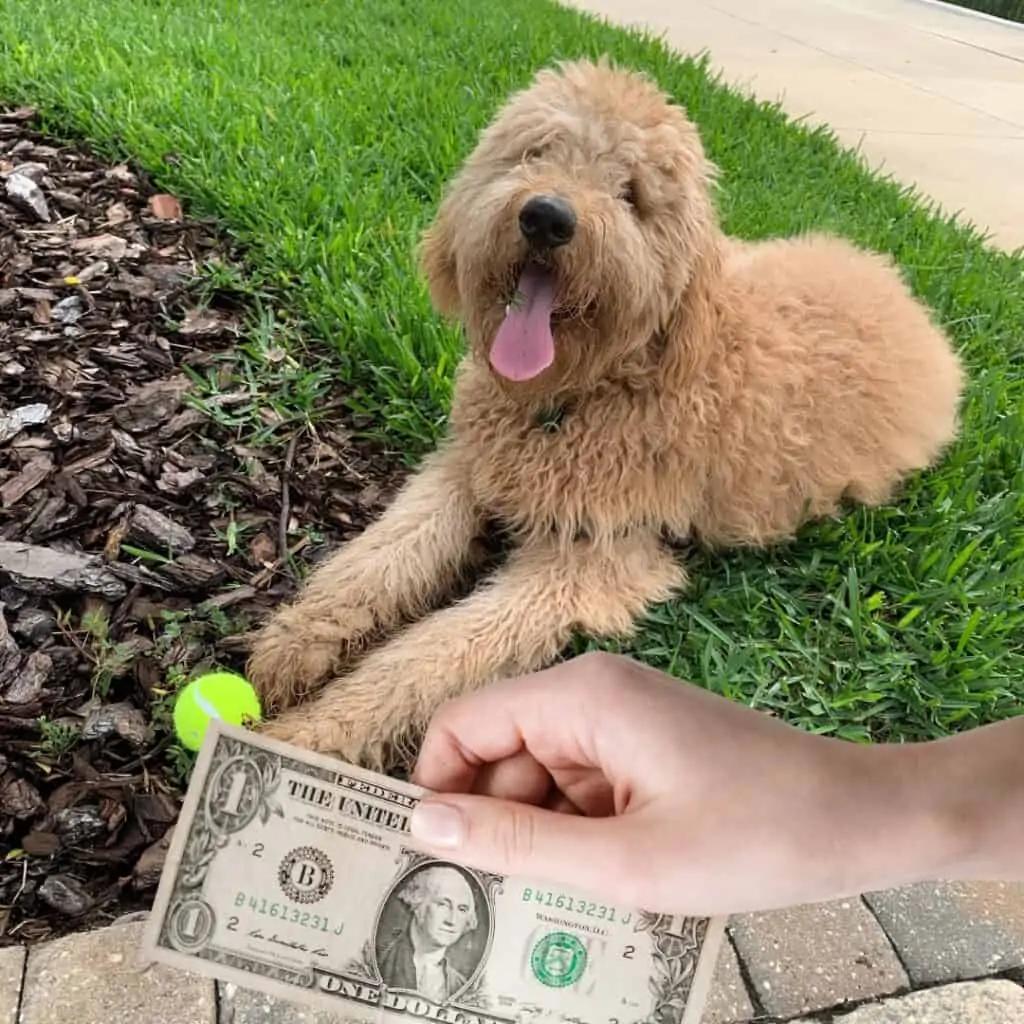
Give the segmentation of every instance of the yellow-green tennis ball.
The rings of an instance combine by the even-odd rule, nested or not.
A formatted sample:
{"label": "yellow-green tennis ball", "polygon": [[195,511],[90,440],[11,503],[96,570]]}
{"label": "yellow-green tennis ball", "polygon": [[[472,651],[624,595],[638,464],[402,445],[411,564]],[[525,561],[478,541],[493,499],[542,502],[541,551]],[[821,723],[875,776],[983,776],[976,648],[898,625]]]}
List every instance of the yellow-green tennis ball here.
{"label": "yellow-green tennis ball", "polygon": [[179,694],[174,707],[173,718],[176,735],[183,745],[190,750],[198,751],[210,721],[215,718],[233,725],[244,725],[251,721],[259,721],[261,717],[261,706],[254,687],[242,676],[229,672],[213,672],[199,676],[188,683]]}

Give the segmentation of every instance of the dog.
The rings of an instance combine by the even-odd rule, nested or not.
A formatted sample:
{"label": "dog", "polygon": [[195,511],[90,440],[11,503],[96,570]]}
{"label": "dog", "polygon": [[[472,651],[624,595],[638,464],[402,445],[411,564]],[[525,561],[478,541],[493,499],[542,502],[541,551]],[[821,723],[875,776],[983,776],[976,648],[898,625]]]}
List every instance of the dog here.
{"label": "dog", "polygon": [[[575,634],[627,638],[649,606],[684,592],[688,576],[672,544],[695,536],[702,545],[763,547],[790,539],[809,520],[842,515],[848,504],[877,505],[892,500],[908,475],[931,467],[958,436],[964,370],[949,340],[888,259],[822,233],[746,243],[723,234],[711,196],[718,176],[688,115],[646,76],[601,59],[549,66],[506,102],[447,188],[419,246],[422,271],[437,313],[462,323],[468,349],[457,371],[447,433],[406,482],[383,515],[315,570],[296,601],[275,611],[254,638],[247,672],[272,713],[261,727],[269,736],[381,770],[407,756],[440,703],[497,679],[533,671],[557,659]],[[449,597],[478,564],[479,538],[488,521],[500,524],[512,545],[506,561],[463,596]]]}

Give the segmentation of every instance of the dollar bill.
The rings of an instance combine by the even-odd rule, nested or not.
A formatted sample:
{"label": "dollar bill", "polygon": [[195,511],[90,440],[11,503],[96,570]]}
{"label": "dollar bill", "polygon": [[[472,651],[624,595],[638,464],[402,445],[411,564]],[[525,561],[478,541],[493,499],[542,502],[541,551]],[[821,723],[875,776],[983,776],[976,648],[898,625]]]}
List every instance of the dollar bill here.
{"label": "dollar bill", "polygon": [[[144,940],[144,957],[333,1013],[352,1024],[391,1024],[418,1019],[456,1024],[699,1024],[724,931],[724,920],[681,917],[619,906],[594,894],[486,872],[426,855],[409,835],[410,814],[424,791],[410,784],[370,772],[216,722],[205,738],[175,832]],[[637,871],[643,871],[644,851],[637,849]]]}

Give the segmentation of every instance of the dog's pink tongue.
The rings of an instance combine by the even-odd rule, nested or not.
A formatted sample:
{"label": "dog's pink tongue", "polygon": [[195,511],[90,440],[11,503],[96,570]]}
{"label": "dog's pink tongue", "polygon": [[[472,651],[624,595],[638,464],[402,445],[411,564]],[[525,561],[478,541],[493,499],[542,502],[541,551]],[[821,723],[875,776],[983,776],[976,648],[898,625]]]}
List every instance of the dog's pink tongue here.
{"label": "dog's pink tongue", "polygon": [[518,293],[510,306],[493,342],[490,354],[491,365],[501,376],[514,381],[523,381],[537,376],[553,362],[555,357],[554,341],[551,328],[551,318],[554,296],[554,279],[552,274],[543,268],[529,265],[524,270],[518,283]]}

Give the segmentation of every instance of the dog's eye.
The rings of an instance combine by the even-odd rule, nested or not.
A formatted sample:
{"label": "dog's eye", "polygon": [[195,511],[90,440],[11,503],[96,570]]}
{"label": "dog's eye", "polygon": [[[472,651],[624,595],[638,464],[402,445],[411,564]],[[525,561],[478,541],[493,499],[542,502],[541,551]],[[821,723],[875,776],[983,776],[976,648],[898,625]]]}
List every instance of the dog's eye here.
{"label": "dog's eye", "polygon": [[638,191],[635,183],[631,180],[625,186],[620,196],[623,202],[627,204],[635,212],[639,212],[639,205]]}
{"label": "dog's eye", "polygon": [[540,159],[543,155],[544,151],[544,146],[533,146],[526,149],[523,155],[524,162],[528,162]]}

